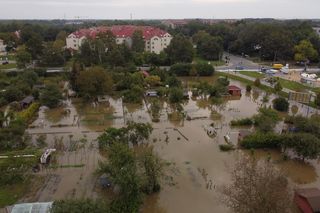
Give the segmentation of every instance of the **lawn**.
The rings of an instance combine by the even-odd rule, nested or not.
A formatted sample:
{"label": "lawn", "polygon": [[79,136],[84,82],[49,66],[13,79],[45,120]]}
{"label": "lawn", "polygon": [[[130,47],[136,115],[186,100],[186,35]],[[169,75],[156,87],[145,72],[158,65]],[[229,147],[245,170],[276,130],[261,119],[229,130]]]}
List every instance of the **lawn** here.
{"label": "lawn", "polygon": [[248,76],[254,78],[264,78],[265,76],[266,75],[258,72],[248,71],[239,71],[240,74]]}
{"label": "lawn", "polygon": [[[239,76],[233,75],[229,73],[220,72],[216,72],[218,76],[222,76],[227,77],[231,79],[239,81],[251,86],[254,86],[254,82],[247,79],[243,78]],[[274,93],[274,89],[265,85],[261,84],[258,88],[265,91],[269,93]],[[284,97],[288,97],[288,94],[282,91],[278,94]]]}
{"label": "lawn", "polygon": [[279,81],[283,88],[285,88],[299,92],[301,92],[307,90],[311,90],[314,89],[310,87],[302,84],[298,82],[294,81],[286,80],[282,78],[278,78]]}
{"label": "lawn", "polygon": [[8,64],[4,65],[0,64],[0,70],[3,69],[8,69],[17,68],[17,64],[13,63]]}

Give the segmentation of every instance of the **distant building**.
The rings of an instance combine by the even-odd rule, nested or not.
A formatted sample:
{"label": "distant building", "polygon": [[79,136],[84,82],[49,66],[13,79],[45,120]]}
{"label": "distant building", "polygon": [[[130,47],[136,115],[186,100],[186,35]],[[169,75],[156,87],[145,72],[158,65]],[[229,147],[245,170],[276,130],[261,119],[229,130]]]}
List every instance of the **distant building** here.
{"label": "distant building", "polygon": [[298,189],[295,191],[294,200],[294,201],[299,208],[303,213],[316,213],[320,212],[320,190],[317,188],[305,188],[303,189]]}
{"label": "distant building", "polygon": [[99,33],[104,33],[108,31],[112,32],[112,33],[116,38],[116,44],[127,44],[130,48],[132,45],[132,37],[133,33],[137,30],[141,30],[145,41],[145,51],[152,52],[158,54],[162,51],[167,47],[168,47],[173,37],[167,32],[158,28],[147,26],[120,25],[108,27],[97,27],[86,29],[81,29],[78,31],[71,33],[66,39],[67,48],[74,50],[79,50],[83,42],[88,38],[96,38]]}
{"label": "distant building", "polygon": [[320,35],[320,27],[315,27],[313,28],[314,30],[318,35],[319,37]]}
{"label": "distant building", "polygon": [[166,20],[162,21],[162,24],[169,28],[174,29],[176,29],[177,28],[185,25],[188,24],[188,21],[183,19],[184,20],[180,20],[177,19],[173,20]]}
{"label": "distant building", "polygon": [[5,52],[6,50],[6,45],[4,44],[4,40],[0,39],[0,52]]}

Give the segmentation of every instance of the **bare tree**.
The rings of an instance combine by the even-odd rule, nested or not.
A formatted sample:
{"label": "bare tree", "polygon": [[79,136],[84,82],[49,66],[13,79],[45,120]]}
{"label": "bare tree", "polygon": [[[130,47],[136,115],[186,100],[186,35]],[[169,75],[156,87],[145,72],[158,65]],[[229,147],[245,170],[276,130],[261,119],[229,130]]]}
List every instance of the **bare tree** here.
{"label": "bare tree", "polygon": [[232,181],[230,185],[225,185],[220,188],[223,195],[223,202],[235,212],[240,213],[283,213],[290,212],[292,205],[292,197],[287,178],[278,170],[273,165],[269,160],[263,161],[258,161],[253,158],[247,158],[242,156],[236,164],[231,176]]}

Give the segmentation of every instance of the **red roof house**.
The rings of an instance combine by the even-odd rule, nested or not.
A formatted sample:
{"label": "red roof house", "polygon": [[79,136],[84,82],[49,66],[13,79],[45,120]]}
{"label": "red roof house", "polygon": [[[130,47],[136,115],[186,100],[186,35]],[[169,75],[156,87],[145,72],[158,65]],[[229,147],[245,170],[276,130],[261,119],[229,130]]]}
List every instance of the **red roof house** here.
{"label": "red roof house", "polygon": [[295,192],[294,200],[297,205],[301,211],[301,212],[306,213],[319,213],[320,211],[320,190],[317,188],[306,188],[302,189],[297,189]]}
{"label": "red roof house", "polygon": [[234,85],[230,85],[228,88],[228,91],[230,95],[235,96],[241,96],[241,88],[238,87]]}

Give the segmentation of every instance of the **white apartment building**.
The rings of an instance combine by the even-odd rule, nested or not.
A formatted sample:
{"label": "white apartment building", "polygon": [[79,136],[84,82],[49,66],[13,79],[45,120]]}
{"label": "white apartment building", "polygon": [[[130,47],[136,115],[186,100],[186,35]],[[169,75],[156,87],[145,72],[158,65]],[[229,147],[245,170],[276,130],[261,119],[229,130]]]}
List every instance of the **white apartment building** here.
{"label": "white apartment building", "polygon": [[168,47],[172,39],[171,35],[165,31],[158,28],[146,26],[119,25],[121,26],[103,27],[99,27],[87,29],[82,29],[70,34],[66,39],[67,48],[77,51],[86,38],[96,38],[97,34],[102,33],[109,31],[115,36],[117,44],[122,44],[124,43],[130,47],[132,46],[132,37],[133,33],[137,30],[141,30],[143,37],[145,41],[145,51],[152,52],[158,54],[166,48]]}

